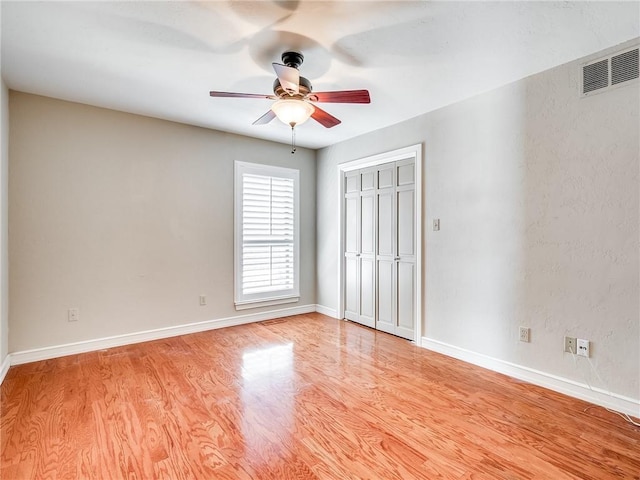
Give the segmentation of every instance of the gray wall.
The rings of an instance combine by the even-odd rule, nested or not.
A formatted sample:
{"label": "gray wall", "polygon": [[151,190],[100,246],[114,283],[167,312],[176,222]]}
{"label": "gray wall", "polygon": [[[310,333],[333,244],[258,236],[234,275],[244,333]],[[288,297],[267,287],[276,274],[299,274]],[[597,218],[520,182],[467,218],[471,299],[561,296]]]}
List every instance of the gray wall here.
{"label": "gray wall", "polygon": [[[154,119],[11,91],[9,222],[10,256],[10,352],[19,351],[240,315],[234,309],[233,282],[233,167],[235,159],[301,169],[301,298],[299,304],[241,311],[241,315],[287,307],[316,304],[315,243],[315,151],[300,149],[292,156],[288,146]],[[67,311],[72,306],[80,309],[79,322],[67,322]],[[198,306],[200,294],[207,295],[207,306]]]}
{"label": "gray wall", "polygon": [[4,362],[9,352],[8,318],[9,314],[8,307],[8,269],[9,265],[8,256],[8,176],[9,148],[8,144],[9,134],[9,93],[0,73],[0,365]]}
{"label": "gray wall", "polygon": [[[318,151],[318,305],[338,310],[338,232],[335,220],[339,199],[336,171],[340,163],[419,143],[423,144],[424,226],[423,338],[582,383],[588,378],[598,387],[607,387],[620,395],[640,400],[639,169],[639,82],[583,99],[579,97],[581,61],[576,61],[388,128]],[[570,355],[563,354],[563,338],[566,334],[592,340],[592,364],[607,385],[598,382],[584,362],[577,369]],[[531,343],[518,342],[518,326],[531,327]],[[441,231],[434,233],[430,227],[433,218],[441,218]]]}

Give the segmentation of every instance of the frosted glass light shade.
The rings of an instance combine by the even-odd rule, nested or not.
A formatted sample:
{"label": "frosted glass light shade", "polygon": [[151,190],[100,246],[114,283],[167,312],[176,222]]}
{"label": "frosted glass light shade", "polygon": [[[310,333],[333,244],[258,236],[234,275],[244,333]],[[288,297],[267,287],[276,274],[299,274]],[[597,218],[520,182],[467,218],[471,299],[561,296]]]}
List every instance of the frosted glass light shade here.
{"label": "frosted glass light shade", "polygon": [[299,125],[308,120],[310,116],[314,113],[315,109],[310,103],[297,99],[282,99],[277,101],[272,105],[271,110],[275,113],[279,120],[288,125],[294,126]]}

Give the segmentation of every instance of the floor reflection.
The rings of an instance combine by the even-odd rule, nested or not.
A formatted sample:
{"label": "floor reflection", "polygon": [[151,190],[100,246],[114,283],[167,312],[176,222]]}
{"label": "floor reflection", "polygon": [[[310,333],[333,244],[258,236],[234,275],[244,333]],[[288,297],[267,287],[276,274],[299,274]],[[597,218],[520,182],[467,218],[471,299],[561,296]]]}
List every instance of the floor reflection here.
{"label": "floor reflection", "polygon": [[258,385],[260,380],[268,380],[285,375],[290,378],[293,366],[293,343],[274,345],[245,352],[242,358],[242,376],[246,386],[248,382],[254,382]]}
{"label": "floor reflection", "polygon": [[242,431],[245,442],[246,454],[252,456],[252,461],[261,460],[266,463],[278,457],[286,456],[291,446],[291,435],[294,430],[295,400],[296,389],[294,376],[293,343],[269,346],[245,352],[242,358],[242,377],[243,381],[242,396],[243,411]]}

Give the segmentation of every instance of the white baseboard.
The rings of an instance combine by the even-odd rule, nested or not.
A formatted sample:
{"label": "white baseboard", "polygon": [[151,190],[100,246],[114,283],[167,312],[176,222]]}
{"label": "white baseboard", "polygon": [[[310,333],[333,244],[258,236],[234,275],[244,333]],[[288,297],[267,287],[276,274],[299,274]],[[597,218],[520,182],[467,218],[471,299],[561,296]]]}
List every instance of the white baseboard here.
{"label": "white baseboard", "polygon": [[316,312],[338,319],[338,315],[337,310],[321,305],[316,305]]}
{"label": "white baseboard", "polygon": [[315,305],[307,305],[262,312],[200,322],[145,331],[114,336],[60,345],[16,352],[10,354],[10,365],[15,365],[93,351],[182,335],[266,320],[314,312],[316,311]]}
{"label": "white baseboard", "polygon": [[0,364],[0,385],[1,385],[8,371],[11,364],[11,356],[9,353],[3,360]]}
{"label": "white baseboard", "polygon": [[568,379],[505,361],[422,336],[421,343],[422,347],[466,362],[522,380],[557,392],[636,417],[640,417],[640,400],[616,394],[610,394],[604,390],[597,388],[590,389],[588,385]]}

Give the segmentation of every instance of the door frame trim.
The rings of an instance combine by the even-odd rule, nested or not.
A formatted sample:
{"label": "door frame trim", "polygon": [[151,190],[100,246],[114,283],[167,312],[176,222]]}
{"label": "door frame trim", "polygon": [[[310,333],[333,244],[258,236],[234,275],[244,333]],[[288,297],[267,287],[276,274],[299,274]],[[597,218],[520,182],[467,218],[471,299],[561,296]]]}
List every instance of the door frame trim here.
{"label": "door frame trim", "polygon": [[415,162],[415,233],[416,255],[416,303],[415,307],[416,317],[414,321],[414,341],[417,345],[421,344],[422,335],[423,305],[422,283],[423,277],[423,233],[422,229],[423,181],[422,177],[423,153],[422,144],[416,144],[410,146],[345,162],[338,165],[337,172],[339,189],[338,214],[338,237],[339,241],[338,252],[339,265],[337,282],[338,290],[338,318],[344,318],[345,303],[344,286],[345,279],[344,254],[344,226],[345,218],[344,203],[345,187],[343,179],[345,172],[383,164],[405,159],[413,158]]}

